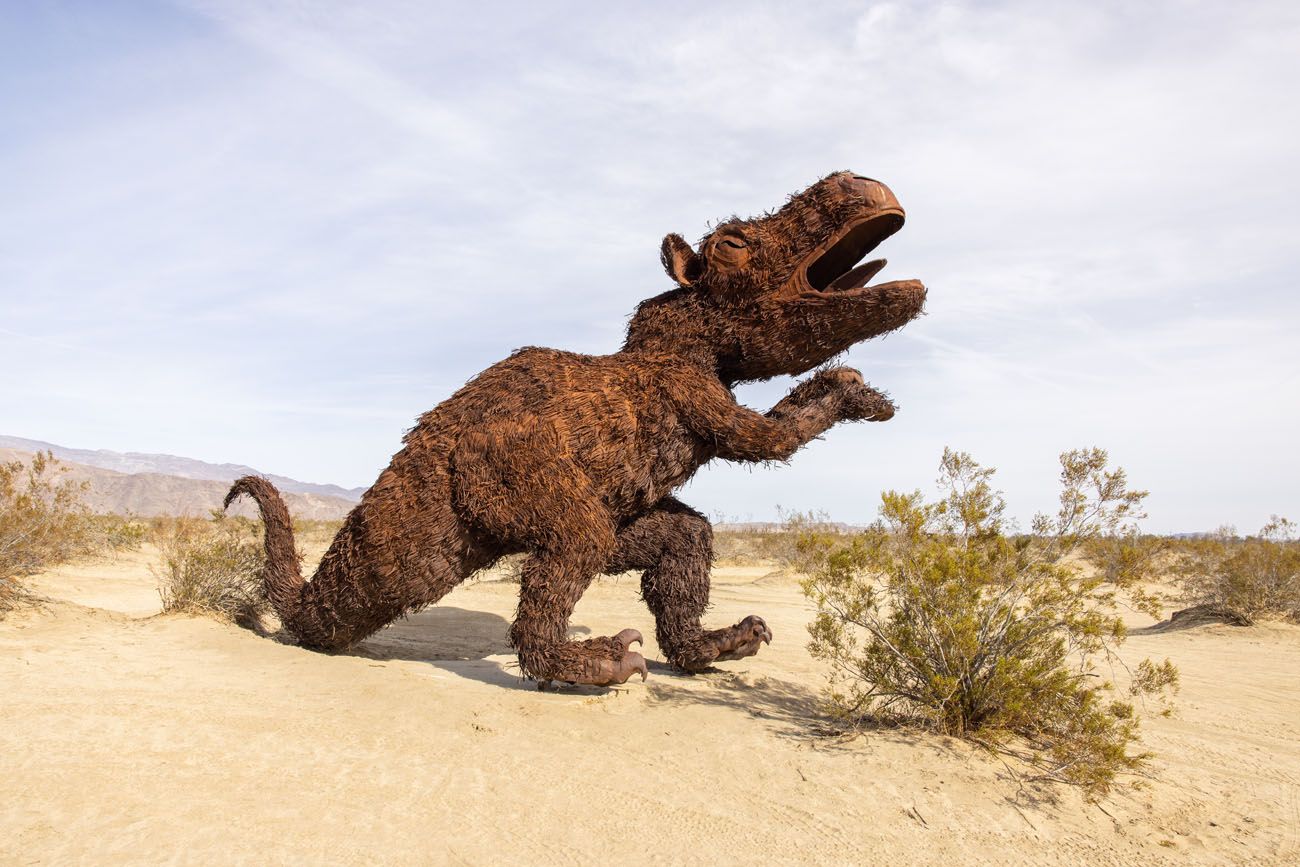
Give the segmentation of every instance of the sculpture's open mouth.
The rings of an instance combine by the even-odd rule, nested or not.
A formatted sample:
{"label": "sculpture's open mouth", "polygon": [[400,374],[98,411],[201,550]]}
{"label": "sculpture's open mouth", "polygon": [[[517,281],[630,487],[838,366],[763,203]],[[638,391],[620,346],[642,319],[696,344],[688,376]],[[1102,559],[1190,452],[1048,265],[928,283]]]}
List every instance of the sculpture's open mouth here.
{"label": "sculpture's open mouth", "polygon": [[844,292],[870,288],[866,285],[887,264],[883,258],[857,264],[887,238],[899,230],[905,221],[902,210],[891,210],[874,215],[851,226],[822,253],[802,270],[808,289],[819,294]]}
{"label": "sculpture's open mouth", "polygon": [[896,206],[887,206],[867,213],[814,251],[797,270],[779,297],[797,307],[796,320],[805,332],[797,359],[787,370],[802,372],[826,361],[857,343],[901,328],[920,314],[926,300],[926,289],[919,280],[899,280],[869,284],[886,264],[883,258],[862,262],[874,249],[902,227],[904,220],[902,209]]}

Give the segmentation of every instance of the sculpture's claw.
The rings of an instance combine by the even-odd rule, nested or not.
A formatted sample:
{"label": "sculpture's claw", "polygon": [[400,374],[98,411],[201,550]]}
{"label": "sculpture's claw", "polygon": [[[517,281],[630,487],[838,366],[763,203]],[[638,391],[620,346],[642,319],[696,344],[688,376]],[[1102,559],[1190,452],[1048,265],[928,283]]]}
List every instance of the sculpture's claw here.
{"label": "sculpture's claw", "polygon": [[596,686],[611,686],[625,683],[635,674],[640,673],[643,682],[648,678],[648,666],[642,654],[629,649],[633,643],[643,644],[643,636],[636,629],[624,629],[615,636],[590,639],[582,642],[571,642],[543,655],[535,662],[530,663],[522,653],[521,659],[528,674],[542,681],[556,681]]}
{"label": "sculpture's claw", "polygon": [[896,407],[888,396],[868,385],[860,384],[855,388],[851,389],[844,399],[841,411],[844,421],[861,420],[873,422],[887,421],[895,415]]}
{"label": "sculpture's claw", "polygon": [[625,650],[631,647],[633,642],[644,645],[642,634],[637,630],[632,628],[628,628],[621,631],[613,637],[616,642],[620,643]]}
{"label": "sculpture's claw", "polygon": [[623,684],[630,679],[632,675],[639,672],[644,682],[648,676],[648,667],[642,655],[634,651],[625,651],[619,659],[601,659],[584,666],[584,670],[575,677],[564,676],[566,680],[598,686],[607,686]]}
{"label": "sculpture's claw", "polygon": [[676,668],[689,672],[707,671],[714,662],[740,659],[756,655],[762,644],[770,644],[774,634],[763,618],[752,615],[732,626],[703,633],[698,640],[693,641],[669,653],[669,659]]}
{"label": "sculpture's claw", "polygon": [[756,655],[762,643],[770,644],[773,638],[773,632],[767,625],[764,619],[755,615],[750,615],[728,630],[723,630],[718,641],[719,652],[715,661],[734,660]]}
{"label": "sculpture's claw", "polygon": [[633,652],[629,652],[624,658],[624,663],[627,667],[628,673],[621,682],[624,682],[631,677],[632,673],[639,672],[644,683],[648,677],[648,669],[647,664],[643,656],[639,653]]}

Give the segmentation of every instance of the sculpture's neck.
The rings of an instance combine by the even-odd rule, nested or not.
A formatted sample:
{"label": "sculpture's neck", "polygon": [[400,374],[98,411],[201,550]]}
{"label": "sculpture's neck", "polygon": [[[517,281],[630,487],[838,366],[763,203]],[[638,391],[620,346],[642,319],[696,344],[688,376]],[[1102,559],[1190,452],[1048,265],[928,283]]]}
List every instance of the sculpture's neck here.
{"label": "sculpture's neck", "polygon": [[671,357],[690,364],[719,377],[728,387],[734,382],[725,375],[724,368],[732,367],[725,360],[738,354],[735,337],[723,326],[716,310],[694,291],[678,289],[641,303],[630,322],[622,351]]}
{"label": "sculpture's neck", "polygon": [[625,341],[622,352],[671,357],[716,374],[718,366],[717,349],[709,341],[698,335],[676,334],[678,335],[651,335],[634,340],[630,338]]}

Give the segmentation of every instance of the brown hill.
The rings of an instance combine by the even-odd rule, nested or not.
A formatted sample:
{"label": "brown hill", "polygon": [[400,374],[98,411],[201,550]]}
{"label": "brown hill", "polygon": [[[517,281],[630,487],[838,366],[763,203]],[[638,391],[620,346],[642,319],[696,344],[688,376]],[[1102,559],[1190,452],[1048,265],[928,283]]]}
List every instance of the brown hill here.
{"label": "brown hill", "polygon": [[[219,508],[231,484],[226,481],[185,478],[157,473],[124,473],[60,459],[60,466],[67,467],[67,478],[88,482],[90,486],[85,502],[96,512],[138,515],[144,517],[163,515],[182,515],[205,516],[213,509]],[[284,498],[291,513],[296,517],[315,520],[336,520],[344,517],[356,503],[340,497],[305,493],[284,493]],[[0,447],[0,461],[30,460],[32,452]],[[257,518],[256,506],[243,499],[232,507],[229,513]]]}
{"label": "brown hill", "polygon": [[130,475],[149,473],[180,478],[229,482],[246,475],[260,475],[268,479],[283,493],[311,494],[339,498],[355,502],[359,500],[364,488],[346,489],[336,485],[304,482],[288,477],[267,473],[245,465],[226,463],[217,464],[177,455],[74,448],[47,442],[0,434],[0,449],[12,449],[28,452],[50,452],[60,460]]}

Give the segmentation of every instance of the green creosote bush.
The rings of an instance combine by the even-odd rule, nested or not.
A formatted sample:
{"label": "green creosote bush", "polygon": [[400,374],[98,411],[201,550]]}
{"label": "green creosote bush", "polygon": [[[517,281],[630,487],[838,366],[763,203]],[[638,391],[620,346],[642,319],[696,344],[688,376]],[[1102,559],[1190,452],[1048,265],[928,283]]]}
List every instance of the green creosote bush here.
{"label": "green creosote bush", "polygon": [[159,551],[159,559],[153,570],[158,582],[163,611],[170,613],[181,612],[211,616],[249,628],[260,629],[260,617],[269,611],[263,579],[264,557],[261,522],[216,513],[211,520],[192,518],[157,519],[153,524],[152,540]]}
{"label": "green creosote bush", "polygon": [[1185,597],[1190,603],[1228,614],[1249,624],[1266,619],[1279,619],[1300,622],[1300,543],[1296,538],[1296,524],[1282,517],[1274,516],[1256,536],[1239,539],[1231,528],[1222,528],[1212,536],[1186,544],[1177,566]]}
{"label": "green creosote bush", "polygon": [[1096,569],[1108,584],[1126,590],[1131,606],[1158,619],[1163,609],[1163,599],[1158,595],[1146,590],[1146,583],[1164,578],[1173,547],[1170,539],[1141,533],[1134,524],[1114,532],[1104,533],[1089,539],[1081,546],[1083,558]]}
{"label": "green creosote bush", "polygon": [[[971,740],[1025,762],[1029,777],[1080,785],[1094,798],[1108,792],[1117,774],[1142,772],[1150,754],[1133,750],[1140,730],[1135,700],[1176,691],[1178,672],[1171,663],[1145,660],[1128,670],[1115,653],[1126,633],[1119,615],[1120,593],[1133,589],[1131,574],[1112,580],[1066,559],[1087,543],[1138,521],[1145,492],[1128,490],[1123,469],[1106,470],[1107,454],[1098,448],[1063,453],[1060,508],[1055,516],[1038,515],[1029,534],[1010,536],[1004,519],[1005,501],[990,485],[994,469],[982,467],[967,454],[945,449],[939,479],[941,499],[928,503],[921,493],[884,492],[878,522],[848,540],[817,532],[806,534],[801,544],[814,566],[802,587],[818,608],[810,629],[812,654],[832,665],[827,707],[843,726],[907,724]],[[1128,679],[1124,690],[1103,674],[1119,669]]]}
{"label": "green creosote bush", "polygon": [[805,540],[812,537],[830,540],[843,540],[847,534],[842,526],[831,521],[829,515],[823,511],[784,511],[778,505],[778,514],[782,520],[782,527],[780,531],[769,535],[765,540],[763,550],[768,559],[774,561],[782,571],[788,574],[807,575],[819,564],[816,555],[808,550]]}
{"label": "green creosote bush", "polygon": [[144,527],[140,522],[121,516],[92,514],[83,501],[89,485],[66,478],[67,471],[50,452],[36,453],[28,462],[18,461],[0,463],[0,615],[22,603],[34,601],[36,597],[23,587],[20,579],[60,564],[111,551],[137,547],[143,539]]}

